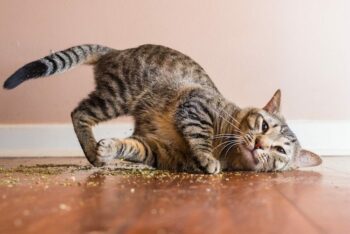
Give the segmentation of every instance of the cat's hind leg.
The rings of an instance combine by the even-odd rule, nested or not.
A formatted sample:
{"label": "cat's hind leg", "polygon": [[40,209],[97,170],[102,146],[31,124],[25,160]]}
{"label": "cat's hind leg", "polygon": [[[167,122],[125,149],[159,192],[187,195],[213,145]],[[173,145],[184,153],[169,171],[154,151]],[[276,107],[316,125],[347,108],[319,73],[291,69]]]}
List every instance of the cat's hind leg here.
{"label": "cat's hind leg", "polygon": [[142,163],[150,166],[154,166],[155,160],[154,155],[152,152],[151,148],[147,142],[141,137],[137,136],[134,136],[124,139],[109,138],[100,140],[97,145],[97,160],[98,160],[106,164],[111,163],[113,159],[122,159],[133,162]]}

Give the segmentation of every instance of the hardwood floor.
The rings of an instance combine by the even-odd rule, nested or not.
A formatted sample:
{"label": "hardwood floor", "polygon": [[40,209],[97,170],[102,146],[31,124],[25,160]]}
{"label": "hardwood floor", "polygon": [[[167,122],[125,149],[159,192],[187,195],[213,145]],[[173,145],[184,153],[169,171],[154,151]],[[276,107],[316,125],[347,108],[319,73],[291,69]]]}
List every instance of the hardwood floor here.
{"label": "hardwood floor", "polygon": [[282,173],[253,173],[249,172],[227,173],[212,176],[207,175],[174,174],[166,172],[126,170],[89,169],[84,158],[24,158],[0,159],[0,233],[300,233],[350,233],[350,157],[325,157],[321,167]]}

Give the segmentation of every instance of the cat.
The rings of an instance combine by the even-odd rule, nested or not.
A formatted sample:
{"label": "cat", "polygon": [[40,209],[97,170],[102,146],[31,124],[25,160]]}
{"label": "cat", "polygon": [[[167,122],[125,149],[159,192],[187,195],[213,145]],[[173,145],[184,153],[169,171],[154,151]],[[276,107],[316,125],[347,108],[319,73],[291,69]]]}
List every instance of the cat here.
{"label": "cat", "polygon": [[[94,65],[94,73],[96,84],[95,90],[74,109],[71,114],[74,129],[87,160],[95,166],[102,166],[111,163],[116,158],[138,163],[142,163],[156,168],[174,171],[199,172],[214,174],[224,171],[249,170],[254,171],[283,171],[300,167],[315,166],[321,164],[321,158],[312,152],[302,149],[295,135],[290,129],[280,111],[281,93],[279,89],[263,108],[241,108],[224,98],[202,67],[189,57],[173,49],[158,45],[144,45],[134,48],[119,50],[99,45],[87,44],[69,48],[30,63],[19,69],[4,82],[4,89],[11,89],[32,78],[45,77],[64,72],[80,64]],[[132,136],[124,139],[102,139],[97,143],[93,135],[92,127],[100,122],[109,120],[124,115],[134,116],[135,128]]]}

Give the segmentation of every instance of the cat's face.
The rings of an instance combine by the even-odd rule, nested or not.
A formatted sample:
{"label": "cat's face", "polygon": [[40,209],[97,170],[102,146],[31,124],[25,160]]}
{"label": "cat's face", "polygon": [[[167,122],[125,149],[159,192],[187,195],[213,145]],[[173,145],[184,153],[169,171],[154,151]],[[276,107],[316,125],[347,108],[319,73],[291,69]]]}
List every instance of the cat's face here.
{"label": "cat's face", "polygon": [[294,134],[289,128],[280,112],[280,100],[281,94],[279,89],[265,107],[261,109],[255,108],[251,108],[243,109],[239,128],[240,130],[240,142],[239,146],[240,156],[240,166],[244,169],[258,171],[282,171],[298,167],[315,166],[321,164],[321,158],[317,155],[311,152],[302,149],[298,140]]}

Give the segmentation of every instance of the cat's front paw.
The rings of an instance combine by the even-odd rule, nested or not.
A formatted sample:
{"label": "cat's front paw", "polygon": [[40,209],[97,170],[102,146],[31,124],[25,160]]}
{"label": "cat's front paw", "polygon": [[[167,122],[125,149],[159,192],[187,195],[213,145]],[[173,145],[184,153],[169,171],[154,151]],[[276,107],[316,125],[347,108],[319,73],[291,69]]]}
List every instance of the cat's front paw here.
{"label": "cat's front paw", "polygon": [[117,146],[116,148],[117,142],[119,140],[115,139],[111,138],[112,139],[104,139],[100,140],[97,144],[96,155],[97,161],[103,164],[103,165],[108,164],[116,157],[117,151]]}
{"label": "cat's front paw", "polygon": [[220,161],[214,158],[213,156],[209,155],[202,155],[199,159],[200,165],[204,168],[207,173],[212,174],[216,174],[220,172],[221,170],[221,168]]}

